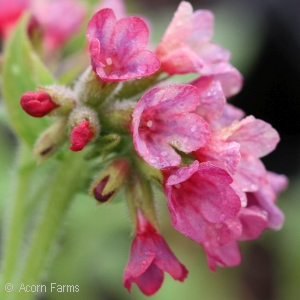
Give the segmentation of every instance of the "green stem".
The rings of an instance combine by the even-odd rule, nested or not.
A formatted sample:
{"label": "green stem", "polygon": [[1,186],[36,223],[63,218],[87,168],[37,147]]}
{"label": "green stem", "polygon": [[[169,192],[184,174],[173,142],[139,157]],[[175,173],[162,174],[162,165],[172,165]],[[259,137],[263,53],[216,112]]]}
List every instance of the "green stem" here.
{"label": "green stem", "polygon": [[70,153],[61,163],[55,175],[55,179],[50,187],[51,191],[39,220],[36,225],[36,227],[29,245],[24,264],[19,275],[17,283],[15,287],[15,293],[11,294],[12,299],[21,299],[23,300],[35,298],[35,293],[28,293],[23,290],[20,291],[21,284],[24,286],[38,285],[40,280],[41,273],[44,267],[50,251],[54,243],[71,202],[79,187],[85,173],[83,169],[85,163],[82,159],[82,156],[79,152],[78,155],[74,155],[74,153]]}
{"label": "green stem", "polygon": [[32,157],[29,150],[25,144],[21,143],[18,155],[16,171],[16,178],[15,193],[12,198],[8,200],[9,209],[7,217],[7,221],[5,225],[3,234],[5,243],[4,244],[2,260],[2,273],[0,293],[0,299],[4,299],[4,294],[6,294],[4,287],[5,284],[12,281],[14,271],[15,271],[21,246],[25,220],[24,217],[25,204],[24,197],[28,192],[28,188],[32,172],[34,168],[32,164]]}

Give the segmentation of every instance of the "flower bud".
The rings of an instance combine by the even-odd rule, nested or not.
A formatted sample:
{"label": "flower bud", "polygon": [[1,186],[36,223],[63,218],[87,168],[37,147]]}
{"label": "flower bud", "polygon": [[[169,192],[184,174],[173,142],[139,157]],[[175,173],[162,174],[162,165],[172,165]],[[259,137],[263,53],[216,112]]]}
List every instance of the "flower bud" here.
{"label": "flower bud", "polygon": [[45,92],[49,94],[52,100],[52,101],[59,107],[50,114],[52,115],[65,115],[69,114],[72,109],[73,109],[77,102],[75,94],[71,89],[64,86],[50,85],[52,86],[38,87],[39,92]]}
{"label": "flower bud", "polygon": [[117,194],[120,189],[124,184],[127,179],[130,170],[130,166],[127,160],[119,158],[113,161],[107,168],[102,171],[94,181],[91,186],[89,190],[89,194],[94,196],[97,201],[98,199],[99,204],[103,202],[111,201]]}
{"label": "flower bud", "polygon": [[89,143],[94,141],[98,135],[100,130],[100,125],[98,121],[98,117],[95,111],[89,108],[85,107],[76,107],[72,112],[69,118],[70,134],[70,140],[71,146],[68,148],[73,151],[80,151]]}
{"label": "flower bud", "polygon": [[43,132],[39,139],[37,141],[34,147],[33,152],[35,156],[39,157],[39,163],[41,163],[58,150],[60,145],[65,141],[67,134],[67,120],[68,119],[60,117],[62,118],[57,118],[57,119],[47,130]]}
{"label": "flower bud", "polygon": [[20,103],[24,111],[31,116],[36,117],[42,117],[48,114],[49,113],[58,106],[55,102],[53,102],[51,97],[49,93],[43,92],[33,92],[29,91],[24,93],[21,97]]}

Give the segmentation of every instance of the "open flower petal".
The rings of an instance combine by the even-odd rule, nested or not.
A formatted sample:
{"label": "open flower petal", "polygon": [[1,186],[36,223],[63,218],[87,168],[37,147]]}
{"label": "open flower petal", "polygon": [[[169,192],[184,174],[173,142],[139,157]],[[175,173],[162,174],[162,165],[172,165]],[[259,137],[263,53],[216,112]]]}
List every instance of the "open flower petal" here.
{"label": "open flower petal", "polygon": [[199,100],[196,88],[190,85],[173,85],[165,88],[153,88],[142,97],[137,104],[132,115],[132,131],[135,148],[140,155],[151,165],[159,169],[179,165],[181,161],[180,157],[175,151],[172,146],[183,152],[188,153],[196,150],[202,145],[206,143],[210,137],[210,132],[208,124],[199,116],[193,112],[197,106]]}

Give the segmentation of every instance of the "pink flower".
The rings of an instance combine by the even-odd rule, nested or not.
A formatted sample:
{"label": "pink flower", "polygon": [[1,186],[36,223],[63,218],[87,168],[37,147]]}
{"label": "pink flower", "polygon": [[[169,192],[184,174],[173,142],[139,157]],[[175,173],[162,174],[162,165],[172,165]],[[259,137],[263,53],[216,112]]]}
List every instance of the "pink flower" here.
{"label": "pink flower", "polygon": [[160,62],[154,53],[145,49],[148,39],[149,32],[147,26],[143,20],[137,17],[130,17],[121,19],[117,21],[113,11],[110,9],[102,9],[93,16],[88,25],[86,37],[90,43],[90,51],[93,68],[99,77],[104,81],[113,82],[117,82],[135,79],[151,75],[157,71],[160,67]]}
{"label": "pink flower", "polygon": [[188,153],[196,150],[207,142],[210,137],[210,132],[208,124],[199,116],[193,112],[196,108],[199,100],[196,88],[190,85],[174,85],[164,88],[154,88],[144,94],[137,104],[132,115],[132,129],[134,145],[136,150],[144,159],[148,163],[158,169],[180,165],[181,158],[172,147],[172,146],[183,152]]}
{"label": "pink flower", "polygon": [[25,10],[29,7],[30,1],[28,0],[0,0],[0,36],[5,37],[3,38],[7,37],[10,31],[14,26],[23,12]]}
{"label": "pink flower", "polygon": [[32,11],[35,18],[38,24],[42,31],[43,35],[43,42],[46,50],[50,52],[54,49],[60,48],[64,44],[78,31],[83,23],[86,12],[85,5],[79,2],[71,0],[56,0],[52,1],[48,0],[35,0],[32,4]]}
{"label": "pink flower", "polygon": [[211,12],[207,10],[198,10],[193,13],[193,9],[190,3],[183,1],[180,4],[170,24],[156,50],[157,55],[161,61],[163,70],[170,74],[180,74],[194,72],[204,75],[210,75],[216,73],[215,69],[218,63],[227,62],[230,57],[230,53],[215,43],[209,42],[213,34],[213,16]]}
{"label": "pink flower", "polygon": [[279,193],[285,189],[288,184],[288,180],[286,176],[277,174],[272,172],[267,172],[266,177],[264,183],[259,186],[258,190],[252,193],[247,193],[248,203],[250,205],[255,205],[259,207],[267,213],[268,228],[270,229],[277,230],[281,228],[283,224],[284,220],[284,215],[282,211],[277,207],[275,203],[277,199]]}
{"label": "pink flower", "polygon": [[31,92],[29,91],[24,93],[21,97],[20,103],[22,108],[25,112],[31,116],[36,117],[42,117],[48,114],[49,113],[58,106],[55,102],[53,102],[51,97],[48,93],[44,92]]}
{"label": "pink flower", "polygon": [[171,218],[173,227],[196,242],[201,243],[205,241],[206,229],[207,225],[211,223],[220,223],[236,216],[240,209],[241,205],[239,197],[235,194],[234,190],[229,186],[232,180],[229,174],[223,169],[216,167],[209,163],[204,163],[200,164],[196,160],[192,165],[173,170],[168,170],[164,171],[165,182],[164,189],[168,202],[168,207],[171,214]]}
{"label": "pink flower", "polygon": [[256,206],[246,207],[241,209],[236,218],[230,219],[224,222],[208,225],[206,231],[205,242],[201,243],[201,245],[206,253],[207,260],[209,267],[212,271],[216,271],[216,266],[225,267],[233,267],[239,265],[241,261],[241,253],[237,241],[243,241],[255,239],[259,237],[264,229],[267,227],[267,213]]}
{"label": "pink flower", "polygon": [[253,192],[258,190],[260,185],[264,184],[266,180],[266,170],[263,164],[259,158],[274,150],[279,140],[279,136],[276,130],[272,128],[269,124],[261,120],[255,119],[252,115],[240,121],[237,121],[228,126],[213,132],[210,141],[194,153],[198,160],[202,162],[209,161],[213,164],[226,170],[233,176],[234,181],[232,186],[240,196],[243,203],[245,203],[246,197],[244,192]]}
{"label": "pink flower", "polygon": [[188,272],[184,265],[179,262],[172,252],[163,238],[146,218],[139,211],[138,216],[138,224],[137,233],[132,243],[129,261],[126,267],[123,279],[124,286],[130,291],[132,283],[136,283],[142,292],[147,295],[151,295],[157,292],[163,283],[164,275],[164,271],[168,273],[176,280],[183,281],[187,276]]}

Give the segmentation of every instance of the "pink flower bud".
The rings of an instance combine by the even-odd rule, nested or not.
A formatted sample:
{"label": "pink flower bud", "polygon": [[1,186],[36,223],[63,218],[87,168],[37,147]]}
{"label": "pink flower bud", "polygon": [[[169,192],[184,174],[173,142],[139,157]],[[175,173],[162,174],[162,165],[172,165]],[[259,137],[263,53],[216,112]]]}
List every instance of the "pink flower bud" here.
{"label": "pink flower bud", "polygon": [[48,93],[44,92],[33,92],[29,91],[29,92],[24,93],[21,98],[20,103],[24,111],[31,116],[36,117],[42,117],[46,115],[58,106],[57,104],[53,102],[51,97]]}
{"label": "pink flower bud", "polygon": [[72,145],[68,148],[71,150],[77,152],[75,151],[80,151],[83,149],[93,136],[94,134],[93,130],[90,128],[89,123],[88,121],[84,121],[75,127],[74,127],[71,133],[70,142]]}

